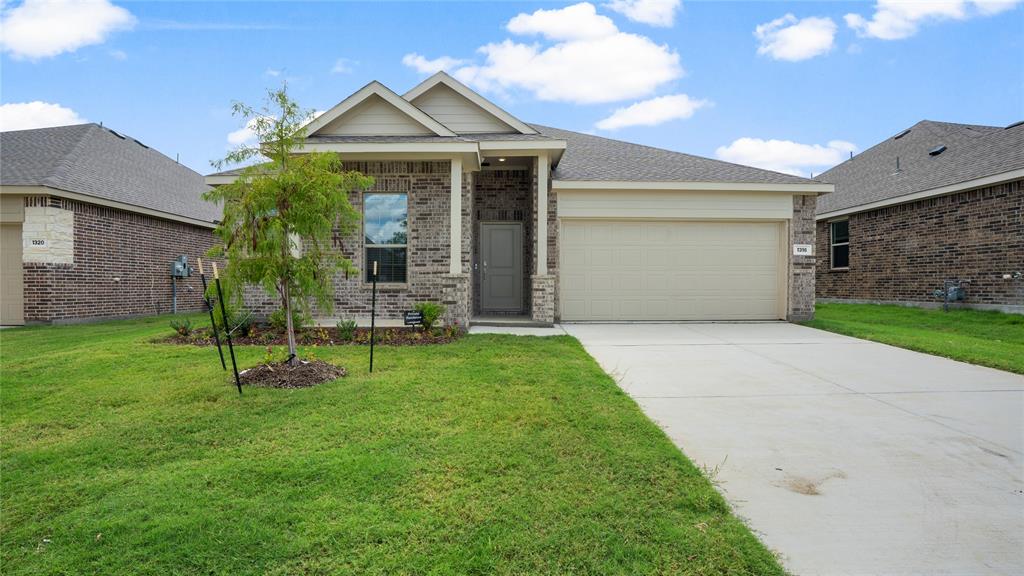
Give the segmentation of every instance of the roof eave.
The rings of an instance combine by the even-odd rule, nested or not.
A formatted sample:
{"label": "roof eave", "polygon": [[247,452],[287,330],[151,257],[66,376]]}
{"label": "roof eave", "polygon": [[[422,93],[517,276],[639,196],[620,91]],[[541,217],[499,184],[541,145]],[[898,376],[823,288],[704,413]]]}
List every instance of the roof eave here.
{"label": "roof eave", "polygon": [[554,179],[552,183],[552,189],[613,190],[629,189],[638,190],[692,191],[722,191],[767,192],[816,195],[834,192],[834,185],[818,182],[796,183],[776,183],[685,181],[577,180]]}

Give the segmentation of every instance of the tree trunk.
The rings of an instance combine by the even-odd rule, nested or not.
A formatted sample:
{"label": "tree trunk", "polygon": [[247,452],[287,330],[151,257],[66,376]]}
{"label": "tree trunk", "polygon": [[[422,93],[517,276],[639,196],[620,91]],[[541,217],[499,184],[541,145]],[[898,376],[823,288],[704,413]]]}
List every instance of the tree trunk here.
{"label": "tree trunk", "polygon": [[288,364],[294,366],[298,364],[299,360],[297,356],[297,348],[295,336],[295,331],[293,323],[292,310],[290,292],[290,288],[288,280],[284,278],[283,282],[283,290],[282,290],[284,309],[286,317],[286,329],[288,341],[289,360]]}

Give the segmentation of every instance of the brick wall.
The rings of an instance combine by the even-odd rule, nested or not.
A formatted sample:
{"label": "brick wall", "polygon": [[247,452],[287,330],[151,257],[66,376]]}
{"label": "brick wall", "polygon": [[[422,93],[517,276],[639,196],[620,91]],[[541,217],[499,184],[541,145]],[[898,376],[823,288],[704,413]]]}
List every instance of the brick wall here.
{"label": "brick wall", "polygon": [[789,229],[789,244],[786,249],[789,253],[790,272],[788,280],[788,302],[787,321],[803,321],[812,319],[814,315],[815,295],[815,268],[820,250],[811,256],[797,256],[792,253],[792,244],[815,244],[815,226],[816,196],[810,195],[793,195],[794,210]]}
{"label": "brick wall", "polygon": [[[466,324],[469,318],[470,283],[468,274],[453,276],[449,274],[450,220],[450,163],[446,161],[371,161],[367,162],[345,162],[344,169],[357,170],[376,179],[375,185],[367,192],[403,192],[408,194],[408,219],[407,282],[403,284],[378,284],[377,299],[377,317],[383,320],[397,320],[417,302],[431,301],[444,303],[449,308],[445,321]],[[361,271],[352,275],[337,274],[334,279],[334,318],[369,319],[371,307],[371,284],[364,282],[365,256],[360,227],[353,234],[335,237],[334,246]],[[462,264],[464,272],[468,272],[472,248],[471,222],[473,174],[464,174],[462,188]],[[245,304],[260,315],[266,315],[280,307],[277,298],[266,295],[260,288],[249,288]],[[358,212],[362,212],[362,192],[352,192],[349,201]],[[316,317],[328,317],[326,310],[314,310]]]}
{"label": "brick wall", "polygon": [[[24,262],[24,309],[26,322],[54,322],[167,313],[171,311],[172,288],[169,274],[171,261],[184,253],[192,266],[213,245],[213,230],[178,222],[164,220],[126,211],[61,198],[36,196],[26,198],[26,208],[45,208],[73,221],[73,263]],[[203,309],[200,278],[196,276],[178,281],[178,311],[194,311]]]}
{"label": "brick wall", "polygon": [[[533,235],[532,202],[530,196],[531,169],[523,168],[510,170],[485,170],[475,175],[473,218],[473,230],[478,233],[473,235],[473,262],[479,263],[480,246],[479,225],[481,221],[521,222],[523,226],[523,300],[522,309],[515,313],[522,314],[530,310],[531,278],[533,266],[531,246]],[[473,311],[480,313],[480,269],[473,270]]]}
{"label": "brick wall", "polygon": [[1024,181],[1020,180],[995,186],[881,209],[849,216],[850,264],[848,271],[831,271],[829,252],[830,231],[827,222],[818,222],[817,294],[819,298],[917,303],[940,302],[931,295],[946,279],[967,280],[965,304],[1024,307],[1024,280],[1003,280],[1002,275],[1024,269]]}

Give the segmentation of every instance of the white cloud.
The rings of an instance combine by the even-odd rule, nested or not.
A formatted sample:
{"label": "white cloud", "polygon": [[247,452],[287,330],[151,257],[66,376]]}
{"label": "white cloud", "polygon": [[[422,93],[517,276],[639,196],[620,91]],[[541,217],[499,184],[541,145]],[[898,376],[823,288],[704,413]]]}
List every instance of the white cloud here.
{"label": "white cloud", "polygon": [[276,77],[280,76],[282,72],[280,69],[268,68],[264,71],[264,75],[271,77]]}
{"label": "white cloud", "polygon": [[894,0],[878,0],[875,6],[875,11],[870,20],[859,14],[847,14],[844,18],[848,26],[860,36],[889,40],[903,39],[915,35],[922,24],[930,22],[946,20],[964,20],[976,15],[989,16],[1014,8],[1022,0],[948,0],[926,1]]}
{"label": "white cloud", "polygon": [[338,58],[335,63],[331,70],[331,74],[347,74],[352,72],[355,62],[347,58]]}
{"label": "white cloud", "polygon": [[449,71],[463,64],[466,61],[445,56],[430,60],[419,54],[415,53],[409,53],[404,56],[402,60],[403,65],[414,69],[418,72],[424,74],[433,74],[440,71],[445,70]]}
{"label": "white cloud", "polygon": [[227,142],[233,146],[239,146],[243,145],[250,146],[256,144],[256,136],[254,129],[258,120],[257,118],[250,118],[245,126],[227,134]]}
{"label": "white cloud", "polygon": [[84,46],[102,43],[113,31],[133,28],[137,20],[128,10],[114,5],[107,0],[76,1],[72,0],[26,0],[14,8],[4,8],[0,25],[0,47],[14,57],[34,59],[52,57],[65,52],[72,52]]}
{"label": "white cloud", "polygon": [[613,0],[604,6],[625,16],[630,20],[654,26],[665,27],[671,27],[674,23],[675,14],[680,5],[680,0]]}
{"label": "white cloud", "polygon": [[857,152],[857,146],[848,142],[837,140],[830,141],[824,146],[816,144],[804,144],[786,140],[767,140],[745,137],[736,140],[728,145],[717,148],[716,157],[722,160],[795,175],[807,176],[811,169],[826,169],[846,160],[851,152]]}
{"label": "white cloud", "polygon": [[21,103],[9,103],[0,105],[0,131],[8,131],[59,126],[86,123],[85,119],[79,116],[74,110],[57,104],[39,101]]}
{"label": "white cloud", "polygon": [[626,127],[635,126],[655,126],[673,120],[690,118],[697,110],[710,104],[707,100],[695,100],[684,94],[677,94],[658,97],[635,103],[627,107],[617,109],[608,117],[603,119],[596,124],[597,128],[603,130],[615,130]]}
{"label": "white cloud", "polygon": [[116,49],[109,51],[109,55],[116,60],[122,61],[127,60],[128,54],[122,50]]}
{"label": "white cloud", "polygon": [[[660,45],[643,36],[621,32],[613,24],[610,28],[599,23],[606,18],[595,15],[592,4],[583,3],[556,10],[539,10],[529,15],[521,14],[510,21],[509,30],[540,34],[547,38],[565,38],[547,46],[537,43],[526,44],[507,39],[502,42],[487,44],[478,50],[485,58],[484,63],[461,66],[452,73],[456,78],[480,90],[504,93],[514,90],[526,90],[539,100],[581,103],[605,103],[650,96],[657,88],[684,75],[678,54],[665,45]],[[580,14],[596,17],[588,23],[579,24]],[[578,26],[580,31],[568,32],[574,26]]]}
{"label": "white cloud", "polygon": [[519,35],[541,35],[550,40],[577,40],[601,38],[615,34],[618,30],[610,18],[597,14],[594,6],[589,3],[580,3],[559,9],[547,10],[540,9],[531,14],[521,13],[510,20],[506,27],[509,32]]}
{"label": "white cloud", "polygon": [[827,53],[833,48],[837,26],[831,18],[808,17],[799,20],[791,13],[782,17],[756,27],[754,34],[759,41],[758,54],[765,55],[777,60],[796,61],[804,60]]}

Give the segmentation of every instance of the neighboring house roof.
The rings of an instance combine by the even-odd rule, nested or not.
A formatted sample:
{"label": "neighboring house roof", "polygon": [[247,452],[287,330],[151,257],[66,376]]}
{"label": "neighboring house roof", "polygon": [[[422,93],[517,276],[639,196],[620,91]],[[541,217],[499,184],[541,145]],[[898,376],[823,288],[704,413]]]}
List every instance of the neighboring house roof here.
{"label": "neighboring house roof", "polygon": [[[870,208],[882,204],[916,199],[919,194],[932,190],[941,191],[945,188],[1024,169],[1024,125],[1001,127],[947,123],[924,120],[821,174],[816,178],[835,185],[835,192],[819,198],[817,208],[818,215],[854,210],[861,205]],[[945,150],[933,155],[929,153],[945,145]]]}
{"label": "neighboring house roof", "polygon": [[107,201],[189,219],[210,222],[220,218],[221,211],[217,205],[205,201],[200,197],[209,188],[200,174],[135,140],[95,124],[76,125],[5,132],[0,132],[0,184],[7,186],[42,186]]}
{"label": "neighboring house roof", "polygon": [[533,125],[542,135],[567,141],[567,148],[553,174],[553,179],[577,181],[660,181],[761,183],[782,184],[809,184],[811,180],[795,176],[662,149],[539,125]]}

